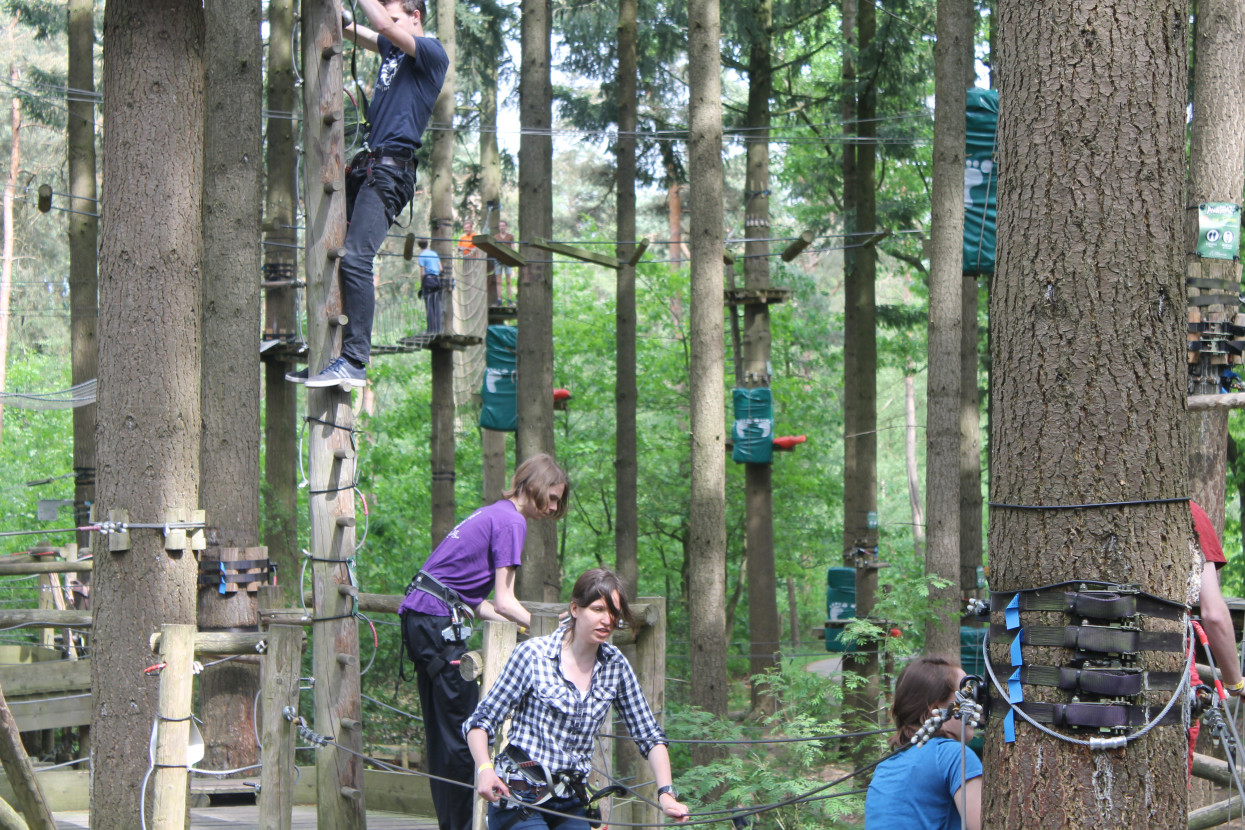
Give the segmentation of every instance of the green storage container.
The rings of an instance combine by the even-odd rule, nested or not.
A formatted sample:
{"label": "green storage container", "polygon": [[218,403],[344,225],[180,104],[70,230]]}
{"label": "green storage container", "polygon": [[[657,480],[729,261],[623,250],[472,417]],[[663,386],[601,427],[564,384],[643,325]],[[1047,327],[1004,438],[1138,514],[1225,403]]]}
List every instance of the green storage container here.
{"label": "green storage container", "polygon": [[488,327],[485,341],[486,355],[485,373],[482,388],[482,406],[480,416],[480,426],[485,429],[514,432],[517,427],[517,328],[511,326],[493,325]]}
{"label": "green storage container", "polygon": [[965,207],[963,253],[963,273],[972,275],[993,274],[995,264],[998,175],[994,157],[998,112],[998,91],[974,88],[968,91],[966,116]]}
{"label": "green storage container", "polygon": [[825,647],[827,651],[845,653],[854,653],[857,649],[855,641],[843,639],[843,626],[846,621],[854,619],[856,614],[855,593],[855,569],[850,567],[829,567],[827,573]]}
{"label": "green storage container", "polygon": [[734,416],[732,460],[738,463],[770,464],[773,458],[773,415],[772,392],[768,387],[736,388],[732,390]]}

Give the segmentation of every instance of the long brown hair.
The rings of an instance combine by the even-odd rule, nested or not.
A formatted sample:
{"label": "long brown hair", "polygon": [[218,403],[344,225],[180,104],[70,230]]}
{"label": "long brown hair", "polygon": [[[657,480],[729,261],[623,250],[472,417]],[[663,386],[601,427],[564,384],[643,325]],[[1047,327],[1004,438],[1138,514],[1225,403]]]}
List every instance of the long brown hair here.
{"label": "long brown hair", "polygon": [[890,739],[891,747],[907,745],[929,716],[932,709],[937,708],[956,691],[956,664],[943,656],[925,656],[912,661],[902,671],[897,680],[891,712],[891,717],[897,731]]}
{"label": "long brown hair", "polygon": [[[613,571],[605,568],[593,568],[583,573],[577,580],[572,591],[571,604],[580,608],[586,608],[599,599],[603,600],[616,623],[624,623],[628,626],[634,626],[634,618],[628,603],[623,582]],[[573,638],[574,624],[569,628]],[[616,593],[618,600],[617,606],[614,599]]]}
{"label": "long brown hair", "polygon": [[535,505],[542,516],[548,505],[548,492],[551,487],[563,485],[564,491],[558,506],[550,518],[557,519],[566,514],[570,500],[571,486],[567,474],[561,469],[550,455],[542,453],[528,458],[518,466],[513,476],[510,489],[503,492],[503,498],[512,498],[520,494]]}

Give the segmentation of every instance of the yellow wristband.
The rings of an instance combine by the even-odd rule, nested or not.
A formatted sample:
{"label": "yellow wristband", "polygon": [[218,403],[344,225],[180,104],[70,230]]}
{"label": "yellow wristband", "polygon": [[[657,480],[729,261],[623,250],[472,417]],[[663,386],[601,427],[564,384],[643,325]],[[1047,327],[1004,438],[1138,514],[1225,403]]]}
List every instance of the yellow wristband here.
{"label": "yellow wristband", "polygon": [[529,630],[527,627],[520,625],[518,627],[518,633],[524,635],[528,634]]}
{"label": "yellow wristband", "polygon": [[1225,689],[1230,692],[1239,692],[1245,689],[1245,679],[1243,679],[1237,683],[1233,685],[1225,685]]}
{"label": "yellow wristband", "polygon": [[494,764],[490,762],[485,763],[480,765],[477,770],[477,773],[481,772],[485,770],[494,769]]}

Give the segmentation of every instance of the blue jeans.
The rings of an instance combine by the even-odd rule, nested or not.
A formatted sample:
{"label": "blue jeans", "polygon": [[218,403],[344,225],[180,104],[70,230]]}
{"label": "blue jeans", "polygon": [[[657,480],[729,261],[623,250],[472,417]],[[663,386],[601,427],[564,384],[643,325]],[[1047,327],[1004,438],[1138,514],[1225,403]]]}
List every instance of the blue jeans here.
{"label": "blue jeans", "polygon": [[512,807],[502,808],[495,804],[490,804],[487,813],[488,830],[591,830],[588,821],[583,817],[584,807],[577,798],[564,799],[552,798],[539,807],[563,813],[571,814],[576,817],[554,816],[534,810],[530,811],[530,815],[511,820],[518,809]]}
{"label": "blue jeans", "polygon": [[349,320],[343,331],[342,354],[362,364],[369,363],[373,320],[375,311],[375,291],[373,277],[374,260],[395,218],[410,201],[414,193],[415,177],[414,161],[407,170],[356,157],[355,164],[346,178],[347,226],[344,255],[339,266],[343,311]]}

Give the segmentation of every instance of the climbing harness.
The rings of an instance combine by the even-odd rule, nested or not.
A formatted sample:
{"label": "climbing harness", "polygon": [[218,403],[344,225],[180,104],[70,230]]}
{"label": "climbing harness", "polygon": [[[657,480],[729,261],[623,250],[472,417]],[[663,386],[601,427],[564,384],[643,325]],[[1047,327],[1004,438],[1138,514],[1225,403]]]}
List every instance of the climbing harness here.
{"label": "climbing harness", "polygon": [[441,633],[447,643],[461,644],[469,638],[473,631],[472,622],[475,618],[474,611],[463,601],[458,593],[421,569],[408,584],[405,594],[409,595],[413,590],[419,590],[432,596],[449,606],[451,622]]}
{"label": "climbing harness", "polygon": [[495,773],[506,783],[511,795],[498,801],[498,807],[511,811],[494,830],[508,830],[517,822],[532,815],[534,811],[529,808],[557,799],[578,803],[591,827],[600,827],[602,817],[600,808],[593,805],[606,796],[625,793],[627,789],[620,785],[612,785],[590,793],[581,772],[573,769],[551,772],[534,760],[522,748],[510,744],[494,758]]}

